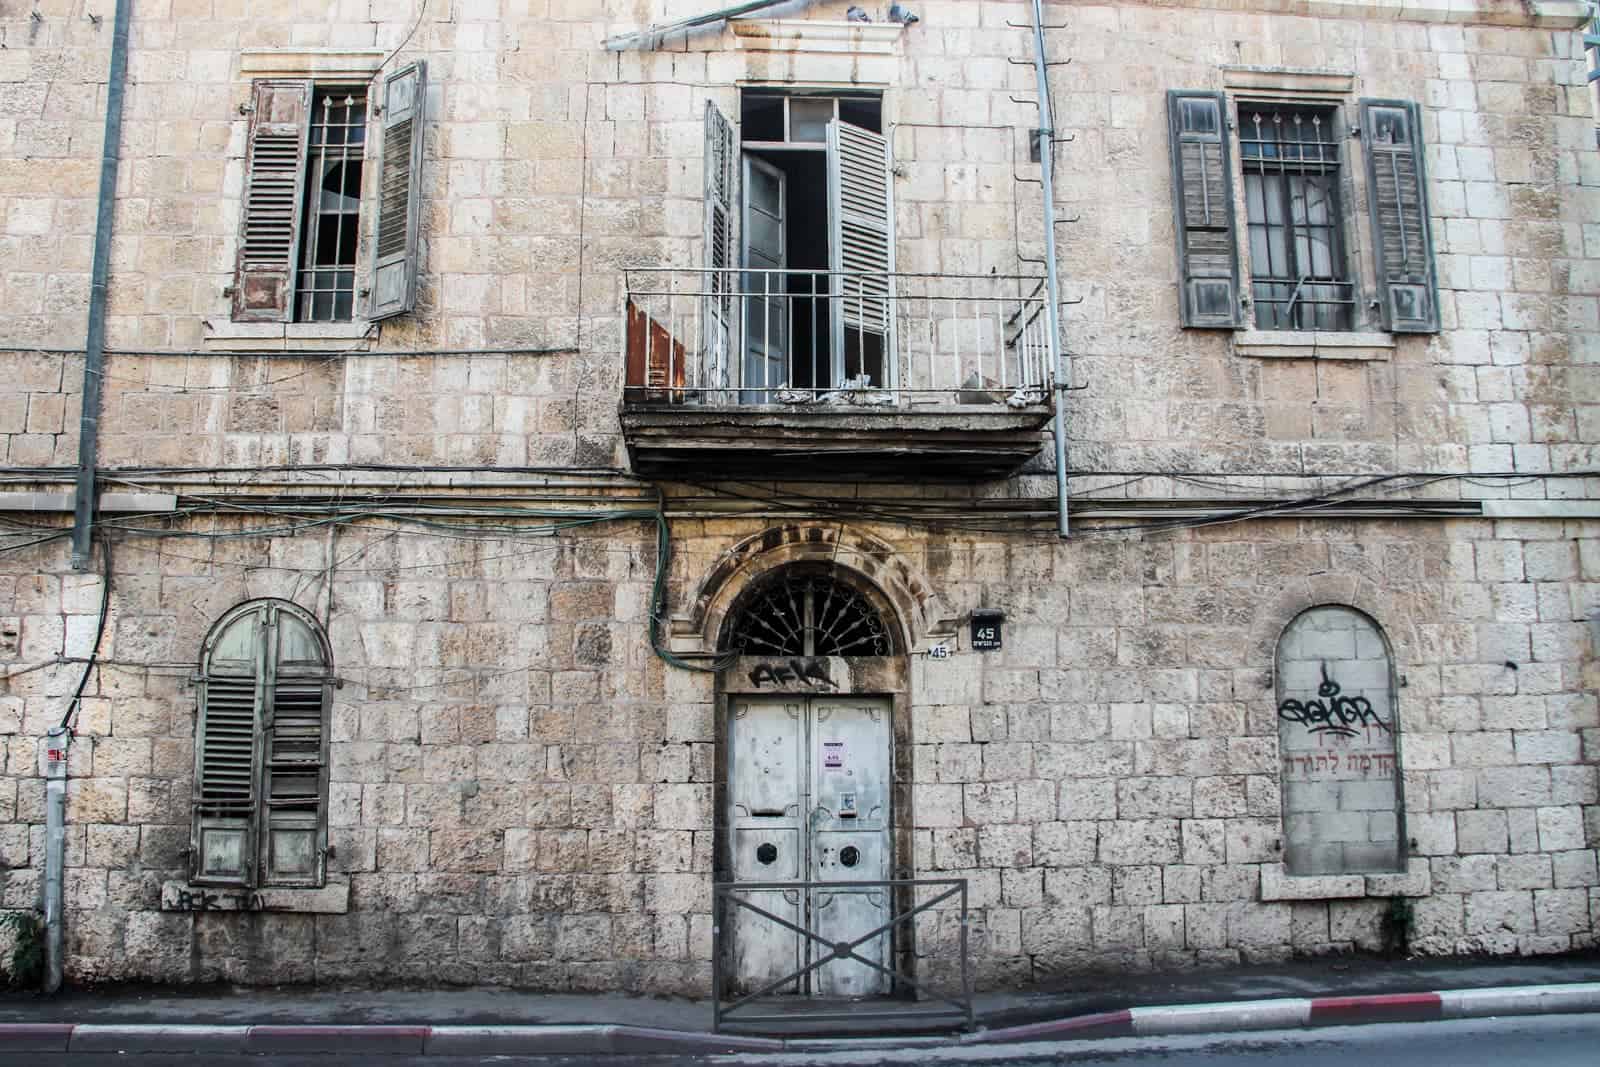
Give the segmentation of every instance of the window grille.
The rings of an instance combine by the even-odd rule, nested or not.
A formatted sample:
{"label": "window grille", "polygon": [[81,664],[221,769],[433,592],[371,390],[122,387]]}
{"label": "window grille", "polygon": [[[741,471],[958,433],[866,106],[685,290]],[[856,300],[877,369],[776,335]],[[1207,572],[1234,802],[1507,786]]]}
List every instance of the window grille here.
{"label": "window grille", "polygon": [[309,133],[306,223],[295,320],[305,322],[348,322],[354,318],[355,278],[367,112],[366,94],[362,89],[342,88],[318,92],[314,100],[312,125]]}
{"label": "window grille", "polygon": [[755,589],[746,599],[731,628],[731,649],[741,655],[762,656],[882,656],[892,654],[892,640],[880,613],[862,593],[829,573],[788,568]]}
{"label": "window grille", "polygon": [[1252,293],[1256,328],[1279,330],[1352,330],[1355,287],[1348,273],[1340,196],[1342,145],[1334,109],[1240,104],[1238,127],[1242,173],[1244,179]]}

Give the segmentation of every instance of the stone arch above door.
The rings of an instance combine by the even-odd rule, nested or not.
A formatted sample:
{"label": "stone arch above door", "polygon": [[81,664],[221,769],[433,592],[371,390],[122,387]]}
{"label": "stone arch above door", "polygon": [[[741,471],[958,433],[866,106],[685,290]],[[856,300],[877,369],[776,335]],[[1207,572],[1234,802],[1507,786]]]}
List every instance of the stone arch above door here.
{"label": "stone arch above door", "polygon": [[686,613],[673,619],[674,650],[688,652],[717,652],[730,614],[749,590],[781,568],[794,564],[826,565],[878,602],[886,623],[896,629],[896,652],[914,651],[930,639],[952,635],[954,621],[919,568],[887,541],[837,523],[794,523],[769,528],[748,537],[726,550],[700,579]]}

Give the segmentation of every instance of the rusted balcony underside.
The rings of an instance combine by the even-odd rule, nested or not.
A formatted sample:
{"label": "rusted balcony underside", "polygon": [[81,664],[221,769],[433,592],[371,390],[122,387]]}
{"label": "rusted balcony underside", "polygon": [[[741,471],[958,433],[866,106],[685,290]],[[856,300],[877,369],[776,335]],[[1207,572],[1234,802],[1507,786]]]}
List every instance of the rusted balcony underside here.
{"label": "rusted balcony underside", "polygon": [[1052,415],[1048,403],[1013,409],[1001,404],[951,404],[904,407],[790,407],[773,405],[703,406],[625,401],[620,414],[633,469],[643,476],[697,480],[724,477],[893,480],[907,478],[960,481],[1008,476],[1039,452],[1046,438],[1041,429]]}

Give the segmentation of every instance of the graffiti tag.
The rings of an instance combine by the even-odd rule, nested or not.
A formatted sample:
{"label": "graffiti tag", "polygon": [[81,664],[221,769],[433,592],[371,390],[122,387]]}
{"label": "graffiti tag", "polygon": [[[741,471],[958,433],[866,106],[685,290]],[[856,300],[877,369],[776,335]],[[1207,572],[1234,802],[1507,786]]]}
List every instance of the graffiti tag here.
{"label": "graffiti tag", "polygon": [[802,684],[814,689],[821,688],[836,689],[837,685],[830,677],[828,660],[819,658],[804,659],[790,659],[785,663],[761,663],[748,672],[751,683],[756,686],[793,684]]}
{"label": "graffiti tag", "polygon": [[1318,689],[1318,699],[1303,702],[1290,698],[1281,702],[1278,709],[1280,719],[1305,725],[1309,733],[1354,737],[1363,729],[1377,726],[1385,732],[1391,732],[1391,725],[1380,718],[1368,698],[1343,696],[1340,685],[1329,676],[1326,662],[1321,667],[1322,681]]}
{"label": "graffiti tag", "polygon": [[177,890],[169,910],[180,911],[202,912],[231,910],[236,911],[264,911],[264,902],[260,893],[224,893],[198,889]]}

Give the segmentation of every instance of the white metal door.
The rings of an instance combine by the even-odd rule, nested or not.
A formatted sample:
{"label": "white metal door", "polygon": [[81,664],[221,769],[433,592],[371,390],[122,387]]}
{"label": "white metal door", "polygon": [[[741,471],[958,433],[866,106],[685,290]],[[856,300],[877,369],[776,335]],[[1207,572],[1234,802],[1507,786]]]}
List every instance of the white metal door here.
{"label": "white metal door", "polygon": [[787,279],[781,272],[787,261],[785,228],[787,203],[786,174],[773,165],[748,154],[744,156],[743,249],[743,341],[742,387],[754,391],[744,394],[745,403],[772,403],[772,391],[787,383],[789,338]]}
{"label": "white metal door", "polygon": [[[885,698],[778,698],[734,699],[729,720],[729,845],[735,881],[879,881],[889,878],[891,754],[889,723],[890,703]],[[857,939],[886,922],[891,914],[889,892],[882,887],[816,889],[811,892],[761,891],[742,893],[741,897],[832,942]],[[824,947],[744,908],[734,907],[727,916],[732,934],[732,970],[737,989],[750,992],[818,958]],[[783,991],[833,997],[860,997],[888,992],[887,976],[861,963],[837,961],[825,964]],[[860,955],[887,967],[891,939],[886,931],[854,949]]]}

